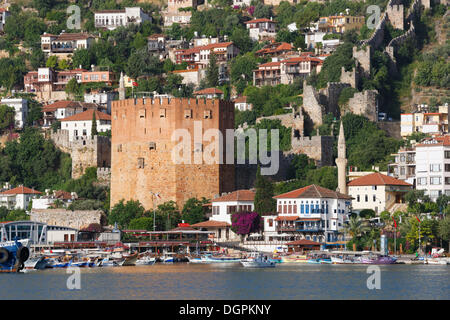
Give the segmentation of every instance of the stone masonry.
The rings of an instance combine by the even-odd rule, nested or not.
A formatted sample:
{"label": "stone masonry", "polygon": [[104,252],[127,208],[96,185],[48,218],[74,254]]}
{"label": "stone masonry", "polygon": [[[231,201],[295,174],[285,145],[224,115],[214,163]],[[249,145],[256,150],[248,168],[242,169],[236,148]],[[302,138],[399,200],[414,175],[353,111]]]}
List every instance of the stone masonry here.
{"label": "stone masonry", "polygon": [[85,172],[87,167],[107,168],[111,166],[111,143],[109,137],[99,136],[90,137],[80,136],[75,137],[73,141],[69,141],[69,136],[68,131],[63,129],[51,134],[51,138],[58,147],[63,151],[71,154],[72,162],[72,178],[76,179],[82,176]]}
{"label": "stone masonry", "polygon": [[49,225],[69,227],[74,228],[79,230],[88,226],[92,223],[96,223],[104,226],[106,222],[106,218],[104,214],[101,210],[77,210],[73,211],[62,209],[32,209],[30,216],[30,220],[33,221],[45,223]]}
{"label": "stone masonry", "polygon": [[[122,199],[127,200],[139,200],[147,210],[170,200],[176,201],[180,208],[191,197],[199,198],[203,197],[211,199],[224,192],[234,191],[235,185],[235,177],[234,164],[206,163],[202,158],[203,153],[213,154],[216,161],[221,156],[226,160],[225,149],[212,153],[211,149],[218,146],[215,137],[202,139],[202,135],[207,134],[210,128],[214,133],[221,132],[224,138],[223,145],[227,144],[225,129],[234,129],[234,104],[228,101],[209,99],[167,98],[155,99],[148,98],[113,101],[112,108],[112,151],[111,174],[111,207]],[[160,197],[156,198],[151,193],[158,193]],[[184,141],[183,148],[179,148]]]}

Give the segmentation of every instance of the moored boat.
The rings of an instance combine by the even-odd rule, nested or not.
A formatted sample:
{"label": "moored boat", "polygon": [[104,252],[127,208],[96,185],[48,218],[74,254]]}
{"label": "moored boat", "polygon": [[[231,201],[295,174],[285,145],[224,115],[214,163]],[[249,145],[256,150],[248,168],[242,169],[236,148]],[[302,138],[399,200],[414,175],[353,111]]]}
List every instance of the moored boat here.
{"label": "moored boat", "polygon": [[155,264],[156,260],[156,258],[154,257],[144,256],[142,257],[137,259],[135,263],[135,265],[151,265]]}
{"label": "moored boat", "polygon": [[276,263],[272,261],[266,256],[262,254],[259,255],[259,256],[251,258],[245,259],[241,259],[241,263],[244,267],[259,268],[272,268],[276,266]]}
{"label": "moored boat", "polygon": [[28,260],[30,253],[28,247],[29,239],[19,240],[15,239],[17,240],[11,241],[0,242],[0,272],[18,272],[24,268],[24,263]]}

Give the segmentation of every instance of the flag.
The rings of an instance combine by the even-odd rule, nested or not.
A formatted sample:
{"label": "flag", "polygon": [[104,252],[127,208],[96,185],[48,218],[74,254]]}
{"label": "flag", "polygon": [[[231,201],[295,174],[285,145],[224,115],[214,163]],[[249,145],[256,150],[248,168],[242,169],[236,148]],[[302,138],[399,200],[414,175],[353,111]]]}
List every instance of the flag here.
{"label": "flag", "polygon": [[417,216],[416,217],[417,221],[420,223],[421,222]]}
{"label": "flag", "polygon": [[136,87],[138,86],[138,83],[136,82],[132,82],[132,85]]}
{"label": "flag", "polygon": [[394,222],[394,227],[397,228],[397,224],[395,219],[394,218],[393,216],[392,218]]}

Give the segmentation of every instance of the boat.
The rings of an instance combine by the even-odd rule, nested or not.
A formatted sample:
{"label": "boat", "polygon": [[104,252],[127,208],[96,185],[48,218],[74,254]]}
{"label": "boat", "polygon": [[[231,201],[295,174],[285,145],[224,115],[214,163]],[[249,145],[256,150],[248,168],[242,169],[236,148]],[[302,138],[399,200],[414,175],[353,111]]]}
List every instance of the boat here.
{"label": "boat", "polygon": [[151,265],[155,264],[156,260],[156,258],[148,256],[144,256],[142,257],[137,259],[135,263],[135,265]]}
{"label": "boat", "polygon": [[345,254],[340,256],[339,255],[331,256],[331,263],[334,264],[354,264],[356,263],[354,259],[348,255]]}
{"label": "boat", "polygon": [[448,264],[448,260],[445,258],[426,258],[423,263],[425,264],[436,265],[446,265]]}
{"label": "boat", "polygon": [[45,256],[41,256],[39,257],[34,257],[27,260],[24,264],[24,270],[38,270],[47,268],[48,262]]}
{"label": "boat", "polygon": [[241,263],[244,267],[259,268],[272,268],[276,266],[276,263],[272,261],[266,256],[265,257],[262,253],[255,257],[254,257],[246,259],[241,259]]}
{"label": "boat", "polygon": [[362,257],[360,263],[365,264],[383,265],[388,264],[393,264],[396,262],[397,258],[385,255],[377,254],[370,254],[370,255]]}
{"label": "boat", "polygon": [[226,256],[214,256],[210,255],[212,256],[205,256],[205,260],[209,263],[239,263],[241,260],[241,258]]}
{"label": "boat", "polygon": [[134,253],[136,254],[129,255],[125,255],[124,254],[123,259],[119,264],[119,265],[124,266],[133,266],[135,265],[137,260],[138,260],[138,253]]}
{"label": "boat", "polygon": [[292,255],[281,256],[282,263],[308,263],[309,258],[305,255],[301,255],[291,254]]}
{"label": "boat", "polygon": [[189,263],[193,263],[200,264],[211,263],[207,261],[205,256],[195,257],[190,256],[186,256],[186,259],[187,257]]}
{"label": "boat", "polygon": [[115,267],[120,265],[113,259],[109,258],[108,258],[104,258],[99,261],[97,265],[99,267]]}
{"label": "boat", "polygon": [[167,253],[163,254],[160,258],[160,261],[164,263],[169,264],[174,262],[174,257],[175,253]]}
{"label": "boat", "polygon": [[8,241],[0,242],[0,272],[17,272],[24,269],[24,263],[28,260],[30,253],[28,246],[29,244],[29,239],[18,240],[17,238],[12,241]]}

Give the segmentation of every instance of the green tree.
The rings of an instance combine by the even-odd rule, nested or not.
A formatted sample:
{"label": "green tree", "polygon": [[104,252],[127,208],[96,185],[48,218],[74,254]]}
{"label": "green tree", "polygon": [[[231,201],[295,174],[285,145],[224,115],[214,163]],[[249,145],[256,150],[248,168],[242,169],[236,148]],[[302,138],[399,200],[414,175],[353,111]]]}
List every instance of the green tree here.
{"label": "green tree", "polygon": [[183,207],[182,212],[181,219],[185,221],[186,223],[193,224],[204,221],[205,219],[205,214],[203,206],[205,204],[209,201],[203,197],[201,201],[196,198],[191,198],[186,201],[186,202]]}
{"label": "green tree", "polygon": [[153,56],[149,55],[146,48],[141,48],[132,53],[128,60],[125,68],[125,72],[132,78],[136,79],[140,76],[145,75],[156,75],[161,74],[162,70],[162,65],[158,57]]}
{"label": "green tree", "polygon": [[134,218],[130,220],[128,227],[131,230],[153,230],[153,218],[152,216],[150,217],[144,217]]}
{"label": "green tree", "polygon": [[260,167],[258,167],[256,176],[255,185],[256,190],[255,195],[254,201],[255,211],[260,215],[268,214],[276,212],[276,200],[273,198],[274,194],[274,187],[273,183],[270,179],[266,177],[261,175],[261,171]]}
{"label": "green tree", "polygon": [[17,209],[13,210],[11,210],[6,217],[6,220],[9,221],[15,221],[30,220],[30,216],[27,214],[26,214],[25,210]]}
{"label": "green tree", "polygon": [[58,57],[56,56],[49,56],[46,63],[46,67],[51,68],[56,68],[56,67],[58,63]]}
{"label": "green tree", "polygon": [[6,130],[14,128],[15,120],[15,109],[6,105],[0,105],[0,134],[3,134]]}
{"label": "green tree", "polygon": [[446,216],[445,218],[439,221],[438,228],[438,235],[442,240],[447,242],[448,246],[448,252],[450,252],[450,216]]}
{"label": "green tree", "polygon": [[251,53],[246,53],[248,54],[241,55],[233,59],[231,66],[231,82],[236,88],[238,94],[241,94],[244,90],[253,80],[253,72],[257,67],[257,60],[255,56]]}
{"label": "green tree", "polygon": [[210,54],[209,64],[208,65],[206,71],[206,75],[207,83],[209,87],[215,87],[219,85],[219,67],[217,63],[217,58],[215,54]]}
{"label": "green tree", "polygon": [[86,49],[78,49],[74,51],[72,58],[72,64],[74,68],[77,68],[90,69],[91,65],[95,61],[93,56],[90,50]]}
{"label": "green tree", "polygon": [[76,78],[73,78],[69,80],[65,88],[65,92],[74,99],[73,98],[81,94],[81,90],[82,90],[81,86],[78,82]]}
{"label": "green tree", "polygon": [[94,110],[93,115],[91,131],[91,136],[93,137],[97,135],[98,135],[97,126],[97,122],[95,112]]}
{"label": "green tree", "polygon": [[130,200],[126,202],[122,199],[118,203],[114,205],[108,218],[109,223],[112,224],[117,223],[120,228],[123,229],[127,228],[130,222],[131,221],[136,218],[143,217],[145,210],[139,201]]}

